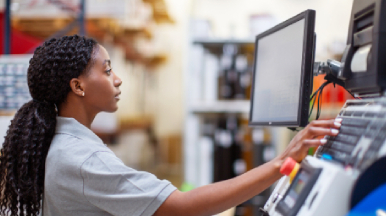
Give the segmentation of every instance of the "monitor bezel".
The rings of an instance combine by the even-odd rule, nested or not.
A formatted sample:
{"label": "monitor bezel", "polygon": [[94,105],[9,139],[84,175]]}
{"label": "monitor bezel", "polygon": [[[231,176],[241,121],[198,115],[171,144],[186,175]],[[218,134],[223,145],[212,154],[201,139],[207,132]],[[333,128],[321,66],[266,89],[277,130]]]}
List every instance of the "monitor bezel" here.
{"label": "monitor bezel", "polygon": [[[256,36],[255,43],[253,70],[251,94],[251,100],[249,118],[249,126],[277,126],[300,127],[305,127],[308,123],[310,100],[310,96],[312,91],[313,81],[313,67],[314,61],[315,39],[315,10],[307,10],[287,20],[264,32]],[[254,100],[255,77],[258,45],[258,41],[263,38],[284,28],[301,20],[305,18],[305,23],[304,34],[302,58],[301,77],[301,85],[299,89],[299,97],[298,116],[296,121],[277,121],[273,122],[259,121],[253,121],[252,119]]]}

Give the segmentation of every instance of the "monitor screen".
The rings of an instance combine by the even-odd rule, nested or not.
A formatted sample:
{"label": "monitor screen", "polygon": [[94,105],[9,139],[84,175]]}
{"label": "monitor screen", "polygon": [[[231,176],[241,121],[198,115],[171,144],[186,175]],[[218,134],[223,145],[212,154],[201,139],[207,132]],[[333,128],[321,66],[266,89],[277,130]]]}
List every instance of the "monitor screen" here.
{"label": "monitor screen", "polygon": [[253,83],[251,103],[250,122],[251,125],[268,125],[291,126],[305,126],[308,122],[309,97],[312,90],[312,78],[314,42],[314,28],[315,12],[310,9],[288,20],[261,34],[256,37],[254,67]]}

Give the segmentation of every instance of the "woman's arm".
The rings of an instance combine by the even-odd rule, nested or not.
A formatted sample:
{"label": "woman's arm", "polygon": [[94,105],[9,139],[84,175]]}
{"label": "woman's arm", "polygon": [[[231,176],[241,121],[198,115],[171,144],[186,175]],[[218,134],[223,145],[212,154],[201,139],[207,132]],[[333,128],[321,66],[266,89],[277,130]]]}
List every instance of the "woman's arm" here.
{"label": "woman's arm", "polygon": [[173,215],[182,215],[186,216],[190,215],[199,216],[211,215],[222,212],[247,200],[258,194],[267,188],[282,176],[279,171],[282,163],[287,157],[291,157],[299,162],[306,157],[309,148],[318,146],[325,143],[324,139],[320,140],[315,138],[321,136],[329,135],[333,136],[337,135],[341,120],[338,119],[334,120],[320,120],[311,122],[306,128],[298,133],[292,140],[284,152],[273,160],[232,179],[200,187],[188,192],[184,192],[176,191],[171,194],[155,213],[154,216]]}
{"label": "woman's arm", "polygon": [[242,175],[228,180],[215,183],[197,188],[188,192],[181,192],[177,190],[171,194],[156,212],[155,216],[171,215],[180,216],[184,215],[201,216],[212,215],[224,211],[245,201],[258,194],[272,184],[282,176],[279,172],[280,166],[279,162],[270,161]]}

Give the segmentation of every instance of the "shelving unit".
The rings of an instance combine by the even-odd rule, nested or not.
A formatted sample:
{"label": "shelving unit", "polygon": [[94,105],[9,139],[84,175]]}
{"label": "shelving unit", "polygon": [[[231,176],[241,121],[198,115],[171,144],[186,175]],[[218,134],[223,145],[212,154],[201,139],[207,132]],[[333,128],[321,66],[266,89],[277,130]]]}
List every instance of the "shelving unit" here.
{"label": "shelving unit", "polygon": [[[216,89],[217,89],[217,73],[216,68],[217,56],[221,51],[224,42],[234,42],[236,41],[225,40],[206,39],[191,41],[189,45],[189,66],[186,71],[185,76],[186,95],[185,112],[184,144],[184,169],[185,173],[184,178],[185,182],[196,187],[211,183],[214,179],[210,176],[213,171],[213,159],[212,150],[211,148],[203,161],[202,156],[203,147],[199,145],[202,132],[202,128],[205,115],[213,115],[225,113],[229,113],[238,114],[242,113],[247,114],[249,110],[249,102],[244,100],[232,101],[234,100],[222,101],[218,100]],[[208,58],[212,59],[212,66],[216,67],[209,70],[205,75],[205,68],[209,64]],[[206,89],[209,86],[211,90]]]}
{"label": "shelving unit", "polygon": [[[82,0],[84,6],[87,1],[86,15],[83,10],[80,10],[77,5],[72,2],[56,1],[48,2],[47,9],[55,9],[61,12],[59,15],[55,14],[45,15],[47,14],[23,15],[23,11],[40,10],[32,3],[28,6],[24,6],[18,11],[12,14],[12,19],[10,23],[13,29],[44,41],[48,38],[75,34],[80,32],[80,28],[84,27],[88,35],[102,42],[107,38],[113,41],[117,46],[124,47],[126,51],[126,60],[140,64],[151,69],[163,63],[167,60],[167,56],[163,53],[155,53],[151,55],[143,53],[135,46],[138,38],[150,40],[153,38],[154,24],[166,23],[173,24],[174,22],[169,14],[167,6],[164,0],[121,0],[112,6],[108,1]],[[83,18],[77,17],[73,15],[82,11]],[[136,8],[142,8],[142,14],[139,14]],[[144,8],[151,13],[144,12]]]}
{"label": "shelving unit", "polygon": [[203,39],[198,39],[193,41],[189,44],[190,58],[189,67],[186,72],[186,108],[186,117],[184,133],[184,138],[185,182],[190,184],[196,187],[207,184],[212,183],[212,178],[208,176],[212,170],[204,167],[213,167],[213,159],[209,153],[203,163],[202,156],[203,150],[199,143],[202,136],[202,130],[204,120],[207,115],[220,115],[227,114],[248,116],[250,105],[249,100],[219,100],[217,94],[217,82],[219,58],[224,44],[237,44],[240,48],[241,53],[249,52],[253,53],[254,41],[246,40]]}
{"label": "shelving unit", "polygon": [[221,54],[222,50],[224,44],[235,44],[239,47],[240,51],[240,53],[253,53],[254,49],[254,42],[253,40],[245,39],[198,39],[193,41],[194,46],[195,45],[200,45],[204,47],[206,49],[213,54],[217,55]]}
{"label": "shelving unit", "polygon": [[190,111],[195,114],[201,114],[220,113],[236,113],[248,115],[249,114],[250,106],[250,101],[248,100],[216,100],[218,101],[206,102],[200,102],[192,103],[190,107]]}

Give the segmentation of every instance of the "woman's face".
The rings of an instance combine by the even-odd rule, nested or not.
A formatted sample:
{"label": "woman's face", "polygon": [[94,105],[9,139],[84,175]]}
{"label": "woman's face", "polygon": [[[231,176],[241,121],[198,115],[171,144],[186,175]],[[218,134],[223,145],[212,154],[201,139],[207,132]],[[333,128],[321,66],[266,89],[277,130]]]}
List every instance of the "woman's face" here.
{"label": "woman's face", "polygon": [[86,105],[93,111],[98,112],[102,111],[109,112],[115,112],[118,108],[117,104],[121,91],[118,89],[122,82],[120,78],[113,72],[111,65],[110,58],[106,50],[102,45],[97,45],[99,46],[95,54],[94,59],[94,63],[90,70],[83,75],[80,76],[84,83],[83,87],[84,93],[83,99]]}

